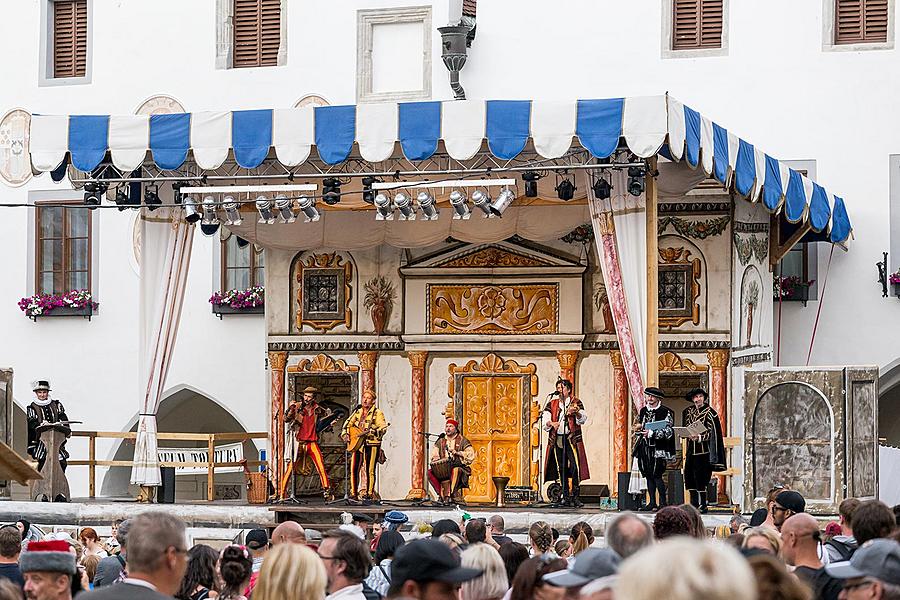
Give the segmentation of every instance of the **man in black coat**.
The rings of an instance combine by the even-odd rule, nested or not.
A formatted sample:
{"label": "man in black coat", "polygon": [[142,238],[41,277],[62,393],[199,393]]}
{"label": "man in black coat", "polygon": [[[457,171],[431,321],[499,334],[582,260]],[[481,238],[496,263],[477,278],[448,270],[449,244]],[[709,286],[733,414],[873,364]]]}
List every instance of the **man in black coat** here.
{"label": "man in black coat", "polygon": [[649,387],[645,389],[646,404],[640,410],[634,432],[637,439],[634,449],[634,454],[638,459],[640,472],[647,481],[649,500],[646,510],[654,510],[667,505],[667,493],[664,477],[667,462],[675,459],[674,413],[671,409],[661,404],[661,399],[665,397],[663,391],[655,387]]}
{"label": "man in black coat", "polygon": [[721,423],[717,412],[709,405],[707,392],[700,388],[694,388],[684,398],[693,404],[683,411],[682,426],[687,427],[695,423],[702,425],[705,431],[689,437],[687,441],[687,452],[685,456],[684,471],[685,486],[689,493],[690,503],[704,513],[708,512],[707,488],[713,473],[726,470],[726,462]]}

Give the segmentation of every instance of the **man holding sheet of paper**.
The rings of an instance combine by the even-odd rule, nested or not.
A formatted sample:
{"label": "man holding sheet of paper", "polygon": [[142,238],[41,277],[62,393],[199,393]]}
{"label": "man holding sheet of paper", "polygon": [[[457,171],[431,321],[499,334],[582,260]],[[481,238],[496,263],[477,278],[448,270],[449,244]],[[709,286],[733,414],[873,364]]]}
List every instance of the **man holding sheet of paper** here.
{"label": "man holding sheet of paper", "polygon": [[708,404],[708,393],[699,387],[690,391],[685,397],[692,405],[683,411],[682,420],[684,427],[676,428],[676,432],[679,436],[687,438],[687,447],[684,466],[684,481],[690,496],[690,503],[698,508],[702,514],[708,511],[707,488],[713,473],[726,470],[726,462],[722,430],[719,417],[715,410]]}
{"label": "man holding sheet of paper", "polygon": [[654,510],[667,505],[667,491],[664,478],[667,463],[675,458],[674,412],[660,403],[665,394],[657,387],[649,387],[644,390],[646,404],[640,410],[634,432],[636,439],[634,454],[638,459],[640,473],[646,478],[649,497],[649,503],[645,509]]}

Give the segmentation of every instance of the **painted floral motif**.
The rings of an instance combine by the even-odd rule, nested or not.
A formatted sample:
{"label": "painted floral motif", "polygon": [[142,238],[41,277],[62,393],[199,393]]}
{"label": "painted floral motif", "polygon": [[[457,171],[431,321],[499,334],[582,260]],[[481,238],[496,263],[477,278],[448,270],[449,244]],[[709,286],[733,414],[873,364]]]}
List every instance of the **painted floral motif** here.
{"label": "painted floral motif", "polygon": [[762,263],[768,255],[768,239],[765,237],[759,237],[752,235],[744,237],[735,232],[733,239],[737,254],[741,265],[746,266],[749,262],[751,257],[755,257],[757,262]]}
{"label": "painted floral motif", "polygon": [[577,243],[586,244],[594,240],[593,227],[591,223],[586,223],[577,227],[573,230],[560,238],[561,241],[572,244]]}
{"label": "painted floral motif", "polygon": [[492,319],[498,317],[503,311],[506,304],[506,300],[499,289],[495,288],[488,288],[482,292],[477,301],[480,313],[486,318]]}
{"label": "painted floral motif", "polygon": [[687,220],[679,217],[669,216],[660,218],[658,222],[658,231],[661,235],[670,224],[678,233],[686,237],[693,238],[701,240],[711,236],[716,236],[722,234],[725,230],[730,220],[730,216],[725,215],[720,217],[696,221],[692,220]]}
{"label": "painted floral motif", "polygon": [[232,290],[222,293],[216,292],[210,297],[209,302],[215,306],[228,306],[235,309],[243,309],[263,306],[265,301],[263,286],[255,286],[244,290]]}
{"label": "painted floral motif", "polygon": [[91,294],[88,290],[73,290],[62,295],[42,294],[36,294],[32,296],[23,298],[18,303],[19,308],[29,317],[34,317],[48,314],[56,308],[63,308],[84,309],[90,305],[94,310],[98,307],[98,303],[93,301]]}

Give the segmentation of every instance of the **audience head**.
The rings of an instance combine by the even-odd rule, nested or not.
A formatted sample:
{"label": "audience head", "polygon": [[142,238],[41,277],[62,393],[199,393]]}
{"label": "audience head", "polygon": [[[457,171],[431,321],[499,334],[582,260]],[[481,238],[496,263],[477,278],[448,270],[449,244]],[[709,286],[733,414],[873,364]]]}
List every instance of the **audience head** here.
{"label": "audience head", "polygon": [[127,539],[131,524],[130,520],[126,519],[126,520],[119,522],[115,532],[115,538],[119,545],[120,549],[127,551]]}
{"label": "audience head", "polygon": [[677,507],[684,512],[689,517],[691,524],[690,536],[700,539],[704,539],[708,537],[705,526],[702,519],[702,515],[697,508],[690,504],[683,504]]}
{"label": "audience head", "polygon": [[563,558],[567,558],[573,555],[573,548],[571,544],[568,539],[559,539],[554,545],[554,551],[559,557]]}
{"label": "audience head", "polygon": [[691,535],[692,528],[690,517],[682,510],[674,506],[667,506],[660,509],[656,514],[653,523],[653,530],[655,538],[659,540],[677,536],[687,536]]}
{"label": "audience head", "polygon": [[885,504],[878,500],[868,500],[860,503],[858,507],[853,511],[852,521],[854,537],[860,547],[869,540],[889,537],[896,527],[896,520],[891,509]]}
{"label": "audience head", "polygon": [[440,536],[439,541],[448,547],[457,559],[459,559],[461,551],[467,546],[466,540],[459,534],[455,533],[446,533]]}
{"label": "audience head", "polygon": [[261,556],[265,554],[269,547],[269,540],[268,535],[265,529],[258,528],[250,530],[245,537],[245,545],[250,551],[252,556],[255,557]]}
{"label": "audience head", "polygon": [[733,533],[724,540],[730,546],[736,549],[741,549],[746,538],[745,533]]}
{"label": "audience head", "polygon": [[219,557],[218,552],[211,547],[203,544],[194,545],[188,552],[186,571],[175,597],[181,600],[189,600],[199,586],[213,591],[217,591],[217,564]]}
{"label": "audience head", "polygon": [[87,556],[83,559],[82,566],[84,567],[88,582],[92,583],[96,574],[97,568],[101,559],[100,555],[92,554]]}
{"label": "audience head", "polygon": [[895,516],[896,524],[897,527],[900,527],[900,504],[892,506],[892,511]]}
{"label": "audience head", "polygon": [[632,600],[657,600],[661,598],[668,600],[756,600],[755,579],[747,561],[735,550],[714,540],[699,540],[686,537],[672,540],[646,548],[624,562],[619,570],[614,592],[617,598]]}
{"label": "audience head", "polygon": [[824,533],[829,539],[843,534],[843,529],[840,523],[835,521],[832,521],[827,524],[825,528]]}
{"label": "audience head", "polygon": [[779,530],[785,521],[792,516],[798,514],[805,512],[805,499],[800,493],[792,490],[783,490],[777,494],[771,508],[771,514],[774,526]]}
{"label": "audience head", "polygon": [[569,539],[572,549],[572,554],[575,555],[588,548],[594,543],[594,532],[592,526],[586,522],[582,521],[577,523],[571,528]]}
{"label": "audience head", "polygon": [[[512,579],[511,585],[510,600],[528,600],[551,597],[562,598],[561,588],[555,588],[546,584],[543,580],[543,576],[549,573],[565,570],[568,563],[563,559],[546,556],[536,556],[523,562]],[[547,588],[547,593],[541,593],[542,588]]]}
{"label": "audience head", "polygon": [[446,545],[436,540],[423,539],[410,542],[398,549],[391,565],[391,582],[387,598],[411,598],[419,600],[457,600],[457,586],[482,574],[479,570],[462,566],[453,553]]}
{"label": "audience head", "polygon": [[178,589],[186,568],[186,553],[185,525],[179,518],[160,511],[153,511],[143,513],[124,523],[119,529],[120,533],[127,522],[127,567],[130,574],[142,574],[163,594],[172,595]]}
{"label": "audience head", "polygon": [[301,544],[282,544],[272,549],[267,555],[260,571],[257,585],[253,589],[252,600],[283,600],[287,598],[300,598],[312,600],[323,600],[326,593],[327,579],[324,561],[311,549]]}
{"label": "audience head", "polygon": [[446,533],[462,534],[458,523],[451,519],[442,519],[433,523],[432,532],[432,537],[436,539],[439,538]]}
{"label": "audience head", "polygon": [[782,549],[782,556],[788,565],[799,565],[798,559],[817,556],[818,548],[821,541],[821,535],[816,519],[807,513],[798,513],[785,520],[781,527]]}
{"label": "audience head", "polygon": [[487,524],[491,531],[492,535],[500,535],[504,534],[505,528],[505,522],[502,516],[498,515],[492,515],[488,520]]}
{"label": "audience head", "polygon": [[849,600],[861,598],[896,600],[900,597],[900,544],[892,540],[882,539],[873,539],[858,549],[848,561],[829,564],[824,568],[830,576],[843,580],[842,598]]}
{"label": "audience head", "polygon": [[241,545],[232,544],[225,547],[221,552],[219,562],[219,572],[223,582],[223,595],[227,597],[238,597],[248,585],[252,572],[252,559],[249,551],[246,547]]}
{"label": "audience head", "polygon": [[498,551],[505,566],[508,580],[511,584],[519,568],[529,557],[528,549],[523,545],[516,542],[501,544]]}
{"label": "audience head", "polygon": [[729,527],[732,533],[740,533],[743,529],[749,525],[748,521],[740,514],[735,514],[729,522]]}
{"label": "audience head", "polygon": [[597,548],[589,548],[579,553],[568,566],[566,570],[550,573],[543,576],[544,583],[558,587],[567,588],[580,588],[591,582],[611,577],[616,574],[621,559],[615,552],[608,548],[601,549]]}
{"label": "audience head", "polygon": [[812,593],[809,587],[802,583],[799,579],[789,572],[782,561],[773,556],[765,554],[757,554],[747,559],[756,581],[757,589],[757,600],[812,600]]}
{"label": "audience head", "polygon": [[465,538],[469,544],[483,543],[486,539],[486,527],[485,522],[480,519],[470,519],[466,525],[465,530]]}
{"label": "audience head", "polygon": [[536,554],[546,553],[553,547],[554,541],[552,530],[548,523],[541,521],[537,521],[529,527],[529,539],[533,549]]}
{"label": "audience head", "polygon": [[24,541],[28,536],[31,527],[30,522],[24,519],[20,519],[14,524],[20,533],[21,540]]}
{"label": "audience head", "polygon": [[777,532],[768,527],[760,526],[761,527],[748,528],[744,530],[741,548],[751,548],[761,550],[769,554],[776,556],[781,556],[782,538]]}
{"label": "audience head", "polygon": [[383,560],[394,557],[397,549],[405,543],[403,536],[398,531],[392,530],[386,530],[381,533],[377,542],[374,557],[375,564],[380,564]]}
{"label": "audience head", "polygon": [[627,558],[653,542],[653,530],[649,524],[632,513],[625,512],[612,519],[606,530],[605,534],[607,545],[622,558]]}
{"label": "audience head", "polygon": [[323,560],[328,581],[328,592],[332,593],[346,587],[360,583],[368,575],[371,565],[369,552],[364,542],[357,535],[340,529],[327,531],[324,535],[318,550],[319,557]]}
{"label": "audience head", "polygon": [[25,581],[24,592],[29,599],[38,600],[54,600],[68,598],[73,584],[73,577],[77,572],[75,556],[70,552],[68,544],[61,540],[41,542],[29,542],[26,552],[22,553],[19,560],[19,567]]}
{"label": "audience head", "polygon": [[15,525],[5,525],[0,528],[0,556],[7,559],[15,559],[21,553],[21,533]]}
{"label": "audience head", "polygon": [[279,545],[283,543],[290,543],[305,544],[307,541],[306,533],[303,528],[299,523],[292,521],[286,521],[276,526],[272,533],[271,542],[273,546]]}
{"label": "audience head", "polygon": [[498,552],[492,547],[485,544],[475,544],[470,546],[461,553],[461,566],[482,572],[481,575],[462,583],[461,592],[461,597],[467,600],[498,600],[504,596],[509,587],[505,566]]}
{"label": "audience head", "polygon": [[853,536],[853,514],[859,506],[861,502],[858,498],[847,498],[840,503],[839,508],[839,517],[843,535]]}
{"label": "audience head", "polygon": [[85,527],[80,531],[79,535],[79,539],[82,545],[86,547],[92,547],[96,544],[99,544],[100,540],[96,530],[90,527]]}

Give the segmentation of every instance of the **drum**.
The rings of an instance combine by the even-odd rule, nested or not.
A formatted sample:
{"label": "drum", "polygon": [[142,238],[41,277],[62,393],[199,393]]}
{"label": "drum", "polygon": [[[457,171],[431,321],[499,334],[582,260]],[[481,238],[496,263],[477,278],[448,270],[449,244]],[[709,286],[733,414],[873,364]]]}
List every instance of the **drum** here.
{"label": "drum", "polygon": [[446,481],[451,479],[452,475],[453,461],[449,458],[437,459],[431,463],[431,470],[433,474],[438,481]]}

